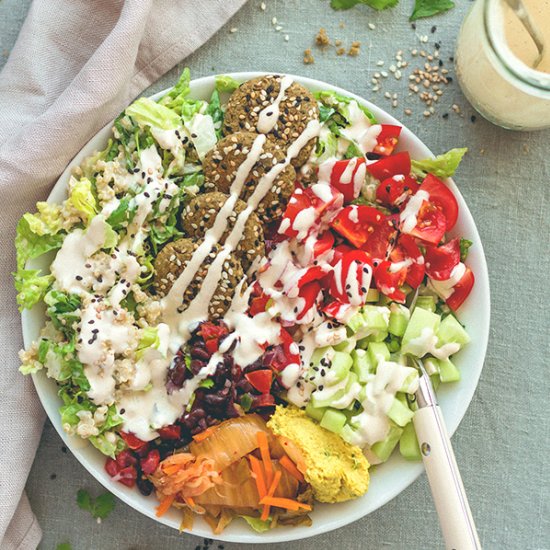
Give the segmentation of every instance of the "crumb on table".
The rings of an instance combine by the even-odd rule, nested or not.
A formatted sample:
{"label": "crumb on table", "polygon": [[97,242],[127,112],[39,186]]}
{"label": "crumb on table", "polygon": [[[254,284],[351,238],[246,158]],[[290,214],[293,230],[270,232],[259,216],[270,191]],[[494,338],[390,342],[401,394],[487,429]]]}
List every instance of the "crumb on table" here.
{"label": "crumb on table", "polygon": [[315,62],[311,49],[310,50],[309,48],[304,51],[304,55],[303,60],[304,64],[314,64]]}
{"label": "crumb on table", "polygon": [[317,35],[316,36],[315,40],[317,45],[322,47],[326,46],[330,44],[330,40],[324,28],[320,28]]}
{"label": "crumb on table", "polygon": [[350,48],[348,52],[348,55],[354,57],[359,55],[361,43],[358,41],[353,41]]}

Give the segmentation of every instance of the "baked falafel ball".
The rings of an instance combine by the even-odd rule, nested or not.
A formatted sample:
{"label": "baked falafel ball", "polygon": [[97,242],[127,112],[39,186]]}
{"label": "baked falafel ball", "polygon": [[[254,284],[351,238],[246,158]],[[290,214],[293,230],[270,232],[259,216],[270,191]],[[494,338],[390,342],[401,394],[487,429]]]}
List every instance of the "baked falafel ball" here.
{"label": "baked falafel ball", "polygon": [[[222,138],[206,156],[203,165],[205,177],[205,188],[209,190],[216,189],[222,193],[229,194],[231,185],[235,179],[239,167],[246,159],[254,142],[258,135],[250,132],[238,132]],[[296,172],[292,166],[288,164],[274,180],[271,188],[259,205],[256,211],[257,216],[262,222],[267,223],[281,216],[286,208],[286,204],[294,189],[296,177]],[[251,196],[262,176],[271,170],[276,164],[284,161],[285,155],[281,148],[273,141],[266,139],[259,159],[254,165],[250,171],[239,198],[245,201]]]}
{"label": "baked falafel ball", "polygon": [[[209,193],[200,193],[187,204],[182,213],[182,226],[186,234],[195,239],[204,236],[205,232],[213,226],[217,215],[229,197],[218,191]],[[262,226],[256,214],[252,212],[246,222],[236,253],[244,269],[248,269],[256,257],[265,255],[264,237]],[[228,218],[227,228],[218,243],[223,244],[234,226],[238,215],[246,208],[246,203],[238,198],[233,210]]]}
{"label": "baked falafel ball", "polygon": [[[185,268],[202,241],[183,238],[166,244],[154,260],[155,274],[153,284],[156,294],[162,297],[168,293],[176,280]],[[225,261],[223,265],[222,274],[209,306],[209,316],[214,319],[222,317],[229,309],[236,287],[244,275],[242,267],[235,255],[231,254]],[[220,245],[214,245],[211,251],[193,278],[192,282],[185,291],[181,301],[185,309],[196,296],[200,290],[202,283],[208,272],[209,267],[221,249]]]}
{"label": "baked falafel ball", "polygon": [[[256,132],[259,119],[259,113],[275,101],[279,93],[283,75],[267,75],[244,82],[229,98],[224,118],[223,129],[224,135],[244,131]],[[305,129],[308,123],[314,119],[319,119],[319,111],[317,102],[310,91],[300,84],[293,82],[285,92],[279,106],[280,114],[276,123],[266,135],[280,145],[285,154],[288,148]],[[290,162],[297,169],[307,162],[318,138],[314,138],[306,144],[297,157]]]}

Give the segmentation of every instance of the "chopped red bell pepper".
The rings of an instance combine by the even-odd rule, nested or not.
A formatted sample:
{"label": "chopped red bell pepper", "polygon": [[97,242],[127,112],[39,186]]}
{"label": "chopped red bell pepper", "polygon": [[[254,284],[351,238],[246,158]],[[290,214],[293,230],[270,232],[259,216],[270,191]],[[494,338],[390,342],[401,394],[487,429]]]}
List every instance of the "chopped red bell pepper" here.
{"label": "chopped red bell pepper", "polygon": [[261,393],[265,394],[270,392],[273,378],[273,374],[271,370],[267,369],[262,369],[251,372],[245,374],[245,377],[252,386]]}
{"label": "chopped red bell pepper", "polygon": [[[135,450],[140,448],[146,444],[146,443],[133,434],[121,431],[120,436],[122,437],[129,449]],[[121,454],[123,453],[118,453]]]}
{"label": "chopped red bell pepper", "polygon": [[273,395],[269,393],[263,393],[265,394],[258,395],[253,397],[251,407],[251,411],[258,408],[269,407],[275,406],[275,399]]}
{"label": "chopped red bell pepper", "polygon": [[156,430],[159,434],[160,438],[163,440],[179,440],[181,437],[181,426],[174,424],[167,426],[163,427]]}

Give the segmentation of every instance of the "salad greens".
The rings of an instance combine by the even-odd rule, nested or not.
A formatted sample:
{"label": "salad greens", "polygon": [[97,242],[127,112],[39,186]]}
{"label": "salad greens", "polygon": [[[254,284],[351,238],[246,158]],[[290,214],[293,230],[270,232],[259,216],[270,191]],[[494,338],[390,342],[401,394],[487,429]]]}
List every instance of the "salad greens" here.
{"label": "salad greens", "polygon": [[412,172],[416,175],[424,177],[429,173],[441,178],[451,177],[456,171],[468,149],[466,148],[454,148],[443,154],[439,155],[434,158],[421,160],[411,160]]}

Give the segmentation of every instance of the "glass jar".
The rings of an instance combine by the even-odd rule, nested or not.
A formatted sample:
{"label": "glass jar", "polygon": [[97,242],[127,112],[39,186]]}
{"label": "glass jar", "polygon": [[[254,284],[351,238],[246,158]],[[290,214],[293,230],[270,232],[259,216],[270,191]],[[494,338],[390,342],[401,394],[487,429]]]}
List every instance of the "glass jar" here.
{"label": "glass jar", "polygon": [[534,130],[550,128],[550,32],[550,0],[524,0],[528,9],[531,1],[536,8],[529,12],[535,24],[546,36],[546,52],[538,71],[526,64],[534,61],[537,51],[532,39],[504,0],[477,0],[464,20],[459,34],[455,60],[457,77],[466,98],[480,114],[490,121],[505,128],[516,130]]}

